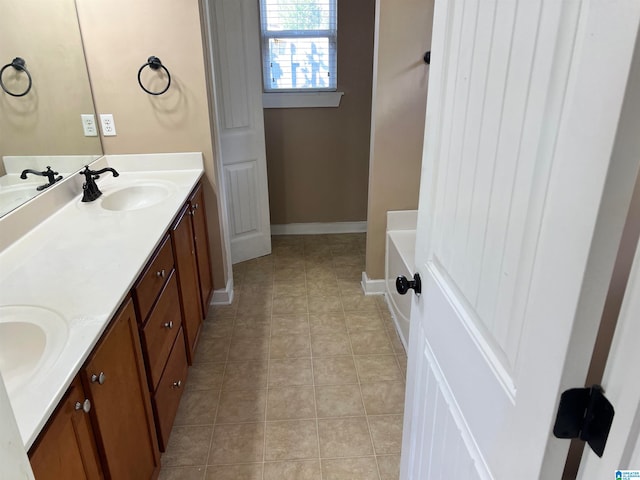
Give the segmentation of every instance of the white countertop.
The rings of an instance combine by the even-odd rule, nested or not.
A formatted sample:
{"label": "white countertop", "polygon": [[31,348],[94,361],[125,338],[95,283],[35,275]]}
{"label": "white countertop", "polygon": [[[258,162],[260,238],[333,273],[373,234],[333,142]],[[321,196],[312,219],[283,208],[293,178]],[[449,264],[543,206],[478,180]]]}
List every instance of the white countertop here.
{"label": "white countertop", "polygon": [[[121,175],[114,179],[109,172],[96,181],[104,196],[91,203],[81,203],[81,189],[75,197],[65,201],[50,217],[38,224],[0,252],[0,306],[15,305],[29,305],[43,307],[59,314],[68,324],[68,340],[59,356],[41,368],[42,374],[22,387],[8,392],[25,449],[30,447],[105,329],[183,204],[203,173],[201,153],[180,154],[108,156],[100,159],[94,170],[106,165],[116,169]],[[138,182],[157,182],[172,185],[170,195],[159,203],[145,208],[121,212],[106,211],[100,205],[101,199],[120,187]],[[0,221],[3,237],[19,218],[22,207],[10,214],[12,218]],[[32,202],[49,202],[47,192],[35,198]],[[36,208],[31,204],[25,211]]]}

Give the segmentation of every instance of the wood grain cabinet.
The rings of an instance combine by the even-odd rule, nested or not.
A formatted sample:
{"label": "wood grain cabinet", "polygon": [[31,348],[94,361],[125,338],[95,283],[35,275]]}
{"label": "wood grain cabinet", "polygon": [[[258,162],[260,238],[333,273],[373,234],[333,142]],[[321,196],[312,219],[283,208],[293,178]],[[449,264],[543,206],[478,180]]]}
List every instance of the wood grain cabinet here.
{"label": "wood grain cabinet", "polygon": [[186,345],[182,328],[179,331],[166,363],[166,366],[153,396],[153,401],[158,437],[162,452],[166,449],[187,377],[188,370],[188,366],[186,358]]}
{"label": "wood grain cabinet", "polygon": [[145,480],[158,478],[160,469],[160,450],[165,451],[187,377],[188,365],[193,360],[198,337],[213,291],[207,228],[202,186],[198,183],[132,288],[131,292],[94,349],[30,452],[30,458],[37,480],[82,479]]}
{"label": "wood grain cabinet", "polygon": [[177,273],[174,268],[174,251],[169,235],[166,235],[157,251],[134,286],[133,293],[138,305],[140,328],[149,389],[152,403],[160,450],[165,451],[186,379],[188,365],[183,330],[183,324]]}
{"label": "wood grain cabinet", "polygon": [[195,349],[202,323],[203,315],[202,311],[197,259],[192,218],[193,214],[190,204],[186,204],[180,212],[170,230],[180,294],[180,304],[182,312],[184,334],[186,343],[186,352],[191,365],[195,354]]}
{"label": "wood grain cabinet", "polygon": [[104,470],[106,478],[122,480],[142,480],[158,478],[160,466],[159,453],[155,428],[151,407],[135,312],[132,301],[128,298],[113,320],[98,345],[90,356],[80,374],[85,389],[92,404],[91,414]]}
{"label": "wood grain cabinet", "polygon": [[97,480],[104,478],[101,467],[89,414],[92,404],[85,394],[79,378],[75,378],[41,435],[29,452],[30,461],[36,480],[58,480],[62,479]]}
{"label": "wood grain cabinet", "polygon": [[194,235],[201,300],[202,314],[206,317],[213,291],[213,282],[211,269],[205,206],[202,185],[199,183],[190,196],[188,201],[192,214]]}

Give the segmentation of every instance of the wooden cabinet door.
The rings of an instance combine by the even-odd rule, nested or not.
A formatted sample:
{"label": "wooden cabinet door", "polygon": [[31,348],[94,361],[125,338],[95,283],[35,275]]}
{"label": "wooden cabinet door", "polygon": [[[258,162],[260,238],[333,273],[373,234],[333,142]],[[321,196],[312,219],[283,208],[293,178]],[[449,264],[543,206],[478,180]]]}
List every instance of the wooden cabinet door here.
{"label": "wooden cabinet door", "polygon": [[145,480],[158,477],[159,469],[159,453],[146,378],[135,314],[131,299],[129,298],[121,309],[87,362],[82,372],[82,379],[93,405],[92,411],[99,446],[102,450],[104,467],[109,478],[120,480]]}
{"label": "wooden cabinet door", "polygon": [[36,480],[58,480],[62,479],[93,480],[103,478],[93,432],[89,415],[82,408],[90,409],[90,403],[85,403],[86,397],[80,381],[77,377],[71,385],[68,391],[37,442],[30,452],[30,460],[33,472]]}
{"label": "wooden cabinet door", "polygon": [[209,303],[213,289],[212,275],[211,270],[207,227],[203,192],[201,184],[200,184],[189,199],[191,205],[196,253],[200,286],[201,303],[203,316],[206,316],[209,307]]}
{"label": "wooden cabinet door", "polygon": [[179,332],[167,361],[165,369],[161,378],[154,396],[156,419],[160,448],[164,452],[168,444],[169,438],[186,382],[188,372],[188,368],[186,352],[186,343],[182,329]]}
{"label": "wooden cabinet door", "polygon": [[195,351],[195,346],[202,322],[203,317],[201,303],[195,246],[190,205],[186,205],[182,210],[170,231],[178,280],[181,306],[183,318],[183,325],[187,346],[187,355],[191,365]]}

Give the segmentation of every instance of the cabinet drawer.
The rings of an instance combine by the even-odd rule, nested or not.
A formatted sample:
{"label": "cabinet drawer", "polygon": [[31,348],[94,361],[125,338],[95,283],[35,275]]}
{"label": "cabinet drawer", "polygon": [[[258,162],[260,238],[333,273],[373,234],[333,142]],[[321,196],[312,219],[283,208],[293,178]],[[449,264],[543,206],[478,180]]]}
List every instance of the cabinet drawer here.
{"label": "cabinet drawer", "polygon": [[139,278],[134,287],[134,297],[139,315],[139,321],[144,323],[158,295],[174,266],[173,259],[173,252],[168,235],[163,241],[157,252]]}
{"label": "cabinet drawer", "polygon": [[160,448],[163,452],[166,448],[171,430],[185,385],[188,368],[183,330],[180,328],[163,374],[158,385],[154,398],[154,404]]}
{"label": "cabinet drawer", "polygon": [[147,360],[149,378],[152,392],[154,391],[162,374],[164,367],[181,324],[181,316],[176,277],[175,272],[171,271],[168,281],[151,313],[143,331],[143,339]]}

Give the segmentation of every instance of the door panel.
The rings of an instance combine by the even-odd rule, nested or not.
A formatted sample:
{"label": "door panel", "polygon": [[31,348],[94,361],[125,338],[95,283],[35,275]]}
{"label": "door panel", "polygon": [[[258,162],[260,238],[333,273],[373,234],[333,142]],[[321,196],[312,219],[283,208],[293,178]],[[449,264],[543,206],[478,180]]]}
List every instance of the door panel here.
{"label": "door panel", "polygon": [[[125,303],[82,370],[83,382],[92,402],[92,415],[101,447],[104,454],[104,464],[109,478],[124,480],[139,480],[156,478],[160,467],[160,462],[155,427],[151,411],[151,407],[135,314],[130,298]],[[91,375],[105,374],[103,383],[93,380]]]}
{"label": "door panel", "polygon": [[235,263],[271,253],[270,220],[262,101],[261,66],[258,9],[258,2],[250,0],[209,0],[209,26],[213,40],[213,60],[216,82],[216,97],[218,108],[222,169],[221,180],[230,226],[231,256]]}
{"label": "door panel", "polygon": [[[448,477],[453,464],[471,478],[559,478],[568,445],[550,437],[558,395],[566,384],[582,384],[586,372],[640,158],[616,155],[617,129],[640,17],[640,4],[622,1],[597,9],[604,2],[440,0],[436,2],[416,249],[416,267],[423,280],[423,292],[412,304],[405,426],[401,475],[404,480]],[[602,62],[597,73],[587,67],[596,49]]]}
{"label": "door panel", "polygon": [[201,309],[203,317],[207,316],[213,291],[213,281],[208,240],[209,237],[206,219],[206,209],[204,201],[202,186],[200,184],[190,198],[189,201],[191,207],[193,232],[201,300]]}
{"label": "door panel", "polygon": [[171,229],[171,237],[179,283],[180,301],[183,318],[183,324],[187,346],[187,354],[191,365],[195,354],[196,341],[199,335],[203,317],[201,303],[197,260],[194,240],[192,216],[193,212],[190,205],[186,205],[183,209]]}

